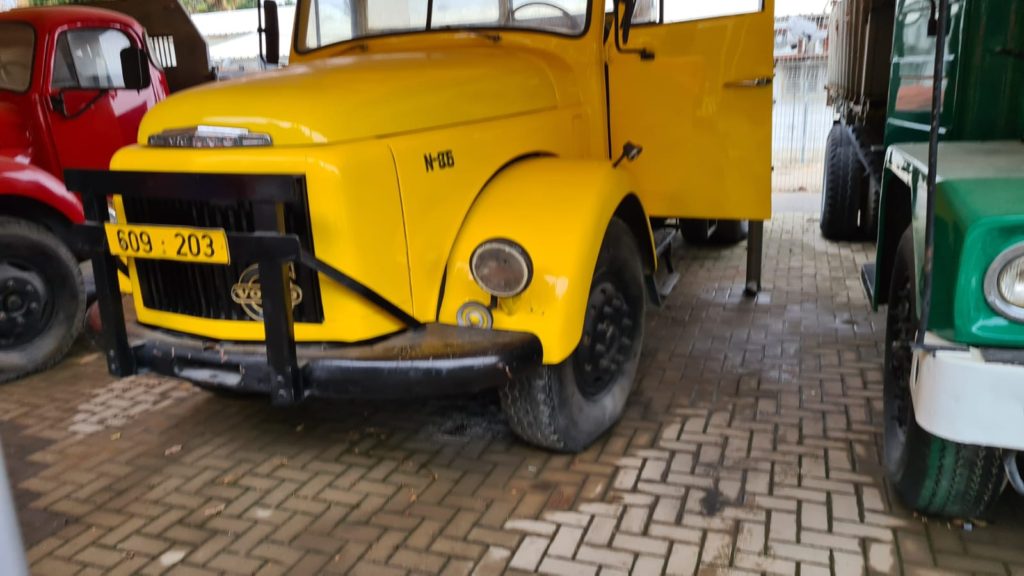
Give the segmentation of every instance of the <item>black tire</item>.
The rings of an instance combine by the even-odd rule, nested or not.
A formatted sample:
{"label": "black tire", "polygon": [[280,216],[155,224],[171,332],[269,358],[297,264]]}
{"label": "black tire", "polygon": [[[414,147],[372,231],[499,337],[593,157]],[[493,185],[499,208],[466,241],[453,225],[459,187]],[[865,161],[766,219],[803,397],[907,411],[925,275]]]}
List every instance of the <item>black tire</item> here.
{"label": "black tire", "polygon": [[555,451],[578,452],[585,449],[619,420],[634,384],[643,341],[645,297],[641,254],[636,240],[626,224],[616,218],[611,221],[603,240],[593,278],[580,344],[570,357],[558,365],[544,366],[532,375],[504,385],[500,391],[502,407],[514,432],[527,442]]}
{"label": "black tire", "polygon": [[745,220],[719,220],[715,229],[710,239],[713,244],[734,244],[743,241],[748,237],[749,229],[749,223]]}
{"label": "black tire", "polygon": [[[3,308],[5,323],[0,323],[0,384],[50,367],[64,357],[83,328],[86,303],[83,281],[77,261],[59,238],[42,226],[16,218],[0,217],[0,304]],[[10,296],[18,296],[21,306],[12,305]],[[12,323],[18,316],[23,321],[19,324]],[[8,288],[8,281],[14,281],[14,288]]]}
{"label": "black tire", "polygon": [[680,231],[685,241],[692,245],[725,245],[739,243],[748,237],[749,225],[746,220],[729,220],[681,219],[680,224]]}
{"label": "black tire", "polygon": [[824,171],[820,226],[823,237],[830,240],[841,241],[859,240],[864,237],[865,231],[861,224],[870,220],[866,209],[867,195],[871,193],[870,178],[857,152],[857,141],[847,134],[848,128],[840,124],[835,124],[829,133],[826,144],[826,157]]}
{"label": "black tire", "polygon": [[912,352],[911,345],[918,330],[915,271],[912,232],[908,229],[900,241],[894,266],[887,315],[884,374],[884,466],[897,495],[909,507],[925,515],[954,518],[975,518],[984,516],[1001,493],[1005,478],[999,449],[960,444],[935,437],[917,424],[910,392]]}

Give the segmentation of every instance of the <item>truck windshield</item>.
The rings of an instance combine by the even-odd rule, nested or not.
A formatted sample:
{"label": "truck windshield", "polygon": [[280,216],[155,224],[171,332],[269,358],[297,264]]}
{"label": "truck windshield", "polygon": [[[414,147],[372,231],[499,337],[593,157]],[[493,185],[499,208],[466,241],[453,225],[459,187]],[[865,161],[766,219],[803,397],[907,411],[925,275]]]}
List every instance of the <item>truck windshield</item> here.
{"label": "truck windshield", "polygon": [[22,23],[6,22],[0,24],[0,90],[23,92],[27,90],[30,84],[34,50],[34,31],[30,25]]}
{"label": "truck windshield", "polygon": [[299,0],[298,19],[298,50],[305,51],[364,37],[432,30],[476,28],[534,30],[570,36],[579,36],[586,30],[590,0]]}

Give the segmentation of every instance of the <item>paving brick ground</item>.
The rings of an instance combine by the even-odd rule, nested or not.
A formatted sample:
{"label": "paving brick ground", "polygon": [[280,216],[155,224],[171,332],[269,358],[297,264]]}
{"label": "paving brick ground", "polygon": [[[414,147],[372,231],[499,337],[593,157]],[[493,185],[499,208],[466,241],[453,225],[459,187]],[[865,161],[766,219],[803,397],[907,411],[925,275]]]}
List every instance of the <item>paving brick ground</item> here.
{"label": "paving brick ground", "polygon": [[640,381],[623,421],[606,438],[579,456],[554,455],[525,446],[510,436],[493,395],[425,403],[391,404],[354,402],[274,410],[260,400],[219,398],[172,380],[142,377],[115,382],[105,374],[99,356],[84,344],[60,368],[0,388],[0,426],[33,570],[39,574],[400,574],[405,573],[488,574],[538,571],[553,574],[772,574],[947,573],[1024,574],[1024,513],[1020,498],[1008,494],[992,522],[971,529],[914,518],[895,502],[879,468],[881,315],[870,312],[857,279],[857,268],[871,257],[867,246],[823,243],[811,214],[779,214],[768,226],[765,290],[755,301],[742,298],[743,248],[688,250],[681,268],[684,277],[665,308],[650,315]]}

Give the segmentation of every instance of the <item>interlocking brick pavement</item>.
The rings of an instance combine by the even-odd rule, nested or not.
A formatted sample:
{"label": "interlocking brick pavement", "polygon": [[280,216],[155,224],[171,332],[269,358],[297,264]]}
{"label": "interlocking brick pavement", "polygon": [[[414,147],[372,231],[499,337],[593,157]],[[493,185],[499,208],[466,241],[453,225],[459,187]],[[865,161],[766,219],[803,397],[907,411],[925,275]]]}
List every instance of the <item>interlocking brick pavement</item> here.
{"label": "interlocking brick pavement", "polygon": [[664,309],[650,314],[639,382],[623,420],[607,437],[579,456],[546,453],[517,442],[506,427],[494,394],[424,403],[343,402],[274,410],[259,399],[223,399],[175,381],[144,376],[116,382],[105,374],[101,358],[84,344],[59,368],[0,388],[0,428],[35,574],[487,574],[536,572],[552,574],[774,574],[947,573],[1024,574],[1022,499],[1008,494],[992,523],[962,526],[914,518],[894,500],[879,466],[882,315],[869,311],[856,271],[872,256],[867,245],[823,243],[811,214],[779,214],[767,227],[765,291],[753,301],[742,297],[744,249],[687,249],[681,267],[683,278]]}

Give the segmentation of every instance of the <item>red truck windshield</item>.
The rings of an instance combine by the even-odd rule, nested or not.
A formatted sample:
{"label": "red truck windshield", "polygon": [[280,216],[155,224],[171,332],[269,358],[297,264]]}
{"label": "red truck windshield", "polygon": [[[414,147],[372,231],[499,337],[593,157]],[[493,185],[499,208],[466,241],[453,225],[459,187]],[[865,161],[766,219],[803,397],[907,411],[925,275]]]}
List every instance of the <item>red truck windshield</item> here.
{"label": "red truck windshield", "polygon": [[34,47],[34,30],[28,24],[8,22],[0,24],[0,90],[23,92],[29,88],[31,79]]}

